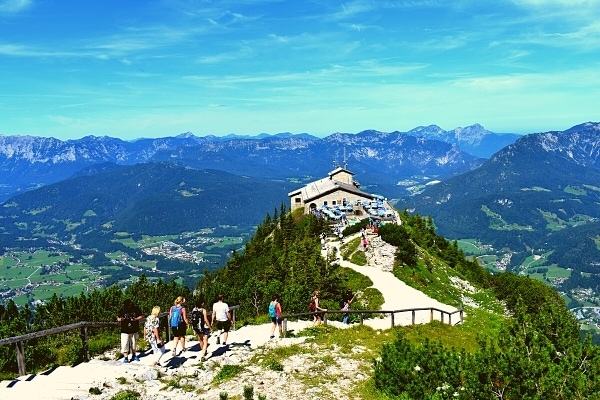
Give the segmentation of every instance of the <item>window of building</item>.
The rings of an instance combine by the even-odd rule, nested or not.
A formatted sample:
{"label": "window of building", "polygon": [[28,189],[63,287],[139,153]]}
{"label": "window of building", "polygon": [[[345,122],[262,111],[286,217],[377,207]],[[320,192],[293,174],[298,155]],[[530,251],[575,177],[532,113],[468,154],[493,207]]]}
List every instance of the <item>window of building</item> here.
{"label": "window of building", "polygon": [[301,201],[302,201],[300,197],[296,197],[295,199],[295,203],[301,203]]}

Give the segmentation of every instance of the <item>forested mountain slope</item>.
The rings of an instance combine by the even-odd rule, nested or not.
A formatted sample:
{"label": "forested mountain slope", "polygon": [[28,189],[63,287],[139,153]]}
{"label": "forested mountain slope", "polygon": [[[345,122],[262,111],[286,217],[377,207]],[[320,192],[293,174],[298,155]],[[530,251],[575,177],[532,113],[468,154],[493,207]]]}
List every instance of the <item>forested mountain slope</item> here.
{"label": "forested mountain slope", "polygon": [[[600,263],[600,250],[596,247],[598,221],[600,216],[600,123],[586,123],[562,132],[551,132],[527,135],[495,154],[479,168],[429,187],[421,194],[405,200],[405,205],[424,215],[431,215],[440,234],[448,238],[475,238],[498,249],[505,248],[512,254],[511,267],[515,268],[533,251],[537,254],[552,253],[549,263],[559,263],[561,267],[587,272],[598,272],[597,267]],[[579,249],[580,259],[575,261],[568,249]]]}

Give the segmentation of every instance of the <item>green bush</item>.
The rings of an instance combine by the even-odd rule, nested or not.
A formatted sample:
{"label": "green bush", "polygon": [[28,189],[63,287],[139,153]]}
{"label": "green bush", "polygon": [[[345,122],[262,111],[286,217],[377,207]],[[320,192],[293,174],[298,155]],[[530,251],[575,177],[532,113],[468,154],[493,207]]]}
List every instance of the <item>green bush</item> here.
{"label": "green bush", "polygon": [[395,341],[382,347],[380,358],[374,361],[374,384],[382,392],[388,395],[413,399],[446,399],[453,398],[478,400],[507,399],[600,399],[600,349],[592,345],[590,336],[581,344],[574,317],[565,308],[553,303],[547,304],[532,314],[522,302],[518,302],[513,309],[514,316],[506,321],[495,338],[479,338],[477,348],[472,352],[443,347],[440,342],[433,343],[426,339],[423,343],[413,343],[400,333]]}
{"label": "green bush", "polygon": [[243,391],[243,398],[246,400],[253,400],[254,396],[254,387],[250,385],[246,386],[244,386]]}
{"label": "green bush", "polygon": [[383,345],[380,359],[374,360],[374,380],[376,387],[387,395],[394,396],[408,395],[412,399],[435,398],[431,396],[437,395],[439,399],[453,398],[455,393],[463,392],[465,387],[465,376],[469,374],[468,355],[463,351],[458,352],[453,349],[446,349],[439,343],[432,343],[427,339],[420,345],[413,344],[400,333],[394,343]]}

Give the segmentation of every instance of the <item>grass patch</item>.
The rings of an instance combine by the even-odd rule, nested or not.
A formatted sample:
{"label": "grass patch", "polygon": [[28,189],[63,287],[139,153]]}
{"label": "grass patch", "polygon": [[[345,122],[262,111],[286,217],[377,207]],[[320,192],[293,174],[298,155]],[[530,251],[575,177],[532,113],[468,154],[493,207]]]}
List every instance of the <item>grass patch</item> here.
{"label": "grass patch", "polygon": [[350,256],[357,250],[359,245],[360,245],[360,238],[355,238],[350,241],[344,244],[340,247],[341,255],[344,260],[349,260]]}
{"label": "grass patch", "polygon": [[212,383],[218,384],[222,383],[233,378],[239,374],[244,370],[244,367],[240,365],[224,365],[214,378]]}
{"label": "grass patch", "polygon": [[139,392],[132,390],[128,389],[128,390],[121,391],[116,394],[112,396],[110,400],[133,400],[138,399],[142,396]]}
{"label": "grass patch", "polygon": [[357,250],[352,254],[350,258],[350,262],[360,266],[366,266],[367,264],[367,260],[366,256],[364,252],[360,250]]}

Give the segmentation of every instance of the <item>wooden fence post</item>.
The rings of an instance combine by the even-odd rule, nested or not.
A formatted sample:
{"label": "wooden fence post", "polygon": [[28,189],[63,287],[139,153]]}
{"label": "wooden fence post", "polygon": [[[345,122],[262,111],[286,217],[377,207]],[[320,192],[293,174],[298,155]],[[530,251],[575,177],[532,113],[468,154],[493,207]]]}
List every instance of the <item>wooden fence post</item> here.
{"label": "wooden fence post", "polygon": [[80,333],[82,344],[82,355],[84,362],[88,362],[90,358],[89,353],[88,337],[87,332],[87,325],[85,325],[81,327]]}
{"label": "wooden fence post", "polygon": [[236,308],[233,308],[232,313],[232,323],[233,331],[237,330],[236,329],[236,317],[235,319]]}
{"label": "wooden fence post", "polygon": [[395,319],[394,312],[391,312],[391,326],[393,329],[395,325],[394,321],[395,323]]}
{"label": "wooden fence post", "polygon": [[285,338],[287,334],[287,318],[284,318],[282,322],[282,326],[283,336]]}
{"label": "wooden fence post", "polygon": [[416,311],[414,310],[412,310],[412,325],[415,325],[416,319]]}
{"label": "wooden fence post", "polygon": [[430,322],[433,322],[434,318],[434,311],[432,307],[430,310]]}
{"label": "wooden fence post", "polygon": [[[167,342],[170,342],[171,338],[171,330],[169,324],[169,320],[168,315],[164,318],[166,322],[165,324],[166,338]],[[161,325],[162,327],[162,324]]]}
{"label": "wooden fence post", "polygon": [[20,341],[16,343],[17,363],[19,376],[22,376],[26,374],[25,360],[24,353],[24,346],[23,341]]}

